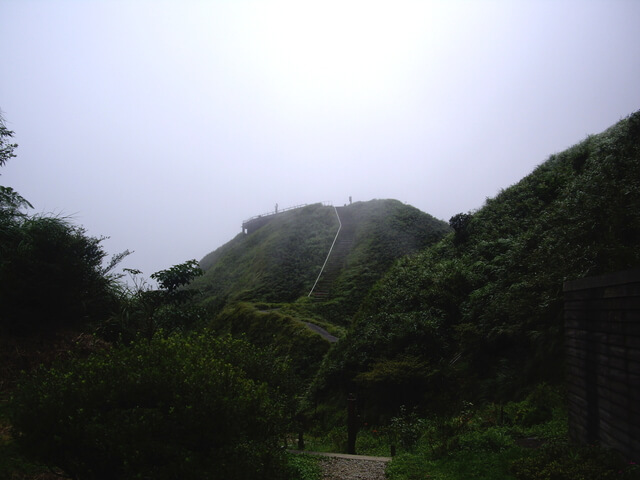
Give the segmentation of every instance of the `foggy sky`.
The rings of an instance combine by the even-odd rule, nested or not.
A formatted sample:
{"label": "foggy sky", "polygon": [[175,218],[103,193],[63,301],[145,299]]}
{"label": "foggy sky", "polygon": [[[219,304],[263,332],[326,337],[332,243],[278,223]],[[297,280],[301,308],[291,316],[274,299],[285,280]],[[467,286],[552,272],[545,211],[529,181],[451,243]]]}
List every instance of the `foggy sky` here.
{"label": "foggy sky", "polygon": [[336,204],[376,198],[396,198],[446,221],[454,214],[481,208],[485,200],[524,177],[549,156],[603,130],[640,107],[640,0],[373,1],[325,0],[200,1],[0,0],[0,108],[20,148],[1,171],[0,184],[15,188],[41,212],[70,216],[93,236],[110,236],[104,245],[110,255],[126,249],[135,250],[122,266],[141,269],[146,275],[192,258],[199,259],[240,233],[243,219],[279,208],[322,201]]}

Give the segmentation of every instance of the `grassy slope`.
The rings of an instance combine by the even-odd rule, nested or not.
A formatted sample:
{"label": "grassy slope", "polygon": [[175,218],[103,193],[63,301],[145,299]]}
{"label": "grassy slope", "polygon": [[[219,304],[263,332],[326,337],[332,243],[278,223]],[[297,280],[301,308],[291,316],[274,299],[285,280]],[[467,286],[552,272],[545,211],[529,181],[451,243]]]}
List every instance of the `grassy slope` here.
{"label": "grassy slope", "polygon": [[[325,259],[338,227],[334,209],[316,204],[298,210],[286,212],[277,216],[268,224],[249,235],[240,234],[230,242],[203,258],[200,263],[206,273],[192,284],[204,291],[205,302],[215,307],[239,301],[291,302],[307,294],[311,288]],[[368,202],[358,202],[348,207],[357,225],[354,244],[335,288],[338,306],[335,301],[327,310],[353,313],[368,290],[398,258],[418,251],[442,238],[449,230],[448,225],[415,208],[393,200],[375,200]],[[320,307],[315,310],[322,314]]]}
{"label": "grassy slope", "polygon": [[218,306],[235,301],[271,301],[287,302],[292,301],[310,290],[328,251],[338,226],[333,208],[315,204],[296,210],[285,212],[275,216],[272,221],[249,235],[240,234],[231,241],[203,258],[200,263],[206,274],[194,281],[193,286],[201,288],[207,303]]}
{"label": "grassy slope", "polygon": [[294,372],[303,380],[307,380],[312,377],[329,348],[329,342],[324,339],[305,326],[305,321],[314,320],[303,317],[296,313],[292,315],[278,305],[268,304],[252,304],[239,302],[226,308],[210,323],[215,331],[222,334],[229,333],[236,336],[245,336],[252,344],[265,348],[269,347],[273,348],[273,353],[279,356],[286,356],[291,359]]}
{"label": "grassy slope", "polygon": [[457,232],[419,255],[400,261],[371,292],[346,339],[331,351],[315,384],[318,397],[355,390],[380,412],[396,410],[400,403],[445,410],[463,398],[499,400],[511,398],[539,380],[562,381],[562,285],[565,280],[633,267],[640,263],[640,111],[598,135],[592,136],[570,149],[553,156],[523,180],[499,194],[458,226]]}
{"label": "grassy slope", "polygon": [[349,318],[355,313],[369,290],[399,258],[416,253],[442,239],[450,230],[449,225],[409,205],[404,204],[396,200],[374,200],[367,202],[357,202],[348,207],[353,218],[357,225],[353,247],[345,261],[345,267],[333,288],[335,296],[333,303],[338,303],[337,311]]}

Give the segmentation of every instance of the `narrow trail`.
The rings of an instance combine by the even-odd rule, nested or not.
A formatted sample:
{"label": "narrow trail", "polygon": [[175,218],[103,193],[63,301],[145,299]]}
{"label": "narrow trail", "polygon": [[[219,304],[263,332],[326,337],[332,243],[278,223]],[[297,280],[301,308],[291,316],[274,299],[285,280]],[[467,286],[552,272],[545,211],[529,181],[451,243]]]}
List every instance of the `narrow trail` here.
{"label": "narrow trail", "polygon": [[351,455],[334,455],[330,456],[325,456],[319,461],[323,472],[322,480],[385,480],[385,471],[387,463],[390,459],[378,457],[366,457]]}
{"label": "narrow trail", "polygon": [[305,322],[306,326],[323,337],[325,339],[331,343],[334,343],[338,341],[338,338],[332,335],[323,328],[313,323],[309,322]]}
{"label": "narrow trail", "polygon": [[385,470],[388,462],[391,461],[391,457],[377,457],[331,453],[309,452],[303,452],[310,455],[317,455],[322,457],[319,462],[323,473],[322,480],[385,480]]}

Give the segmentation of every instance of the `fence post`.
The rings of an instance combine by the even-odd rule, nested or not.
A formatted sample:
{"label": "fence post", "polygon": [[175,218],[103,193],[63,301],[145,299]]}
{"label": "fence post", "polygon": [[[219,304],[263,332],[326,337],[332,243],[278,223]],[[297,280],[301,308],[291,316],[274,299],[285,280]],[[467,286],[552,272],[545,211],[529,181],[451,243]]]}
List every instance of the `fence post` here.
{"label": "fence post", "polygon": [[347,400],[348,406],[348,433],[347,454],[356,454],[355,449],[357,430],[356,402],[355,396],[351,393],[350,393]]}

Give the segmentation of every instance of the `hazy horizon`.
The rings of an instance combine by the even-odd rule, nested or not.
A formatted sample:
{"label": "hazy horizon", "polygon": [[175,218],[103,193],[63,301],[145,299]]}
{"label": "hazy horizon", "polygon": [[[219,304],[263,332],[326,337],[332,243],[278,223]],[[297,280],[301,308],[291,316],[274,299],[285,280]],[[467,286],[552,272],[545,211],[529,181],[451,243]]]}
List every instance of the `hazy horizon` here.
{"label": "hazy horizon", "polygon": [[8,128],[15,131],[16,155],[0,172],[0,184],[13,187],[41,212],[71,216],[93,236],[110,236],[103,244],[110,255],[126,249],[136,251],[122,265],[142,270],[146,275],[192,258],[199,260],[240,233],[243,219],[296,205],[324,202],[340,205],[353,201],[394,198],[446,221],[454,214],[479,209],[487,198],[517,182],[550,156],[604,130],[640,107],[640,2],[631,0],[555,1],[308,1],[143,1],[3,0],[0,4],[0,52],[4,61],[0,78],[0,106]]}

